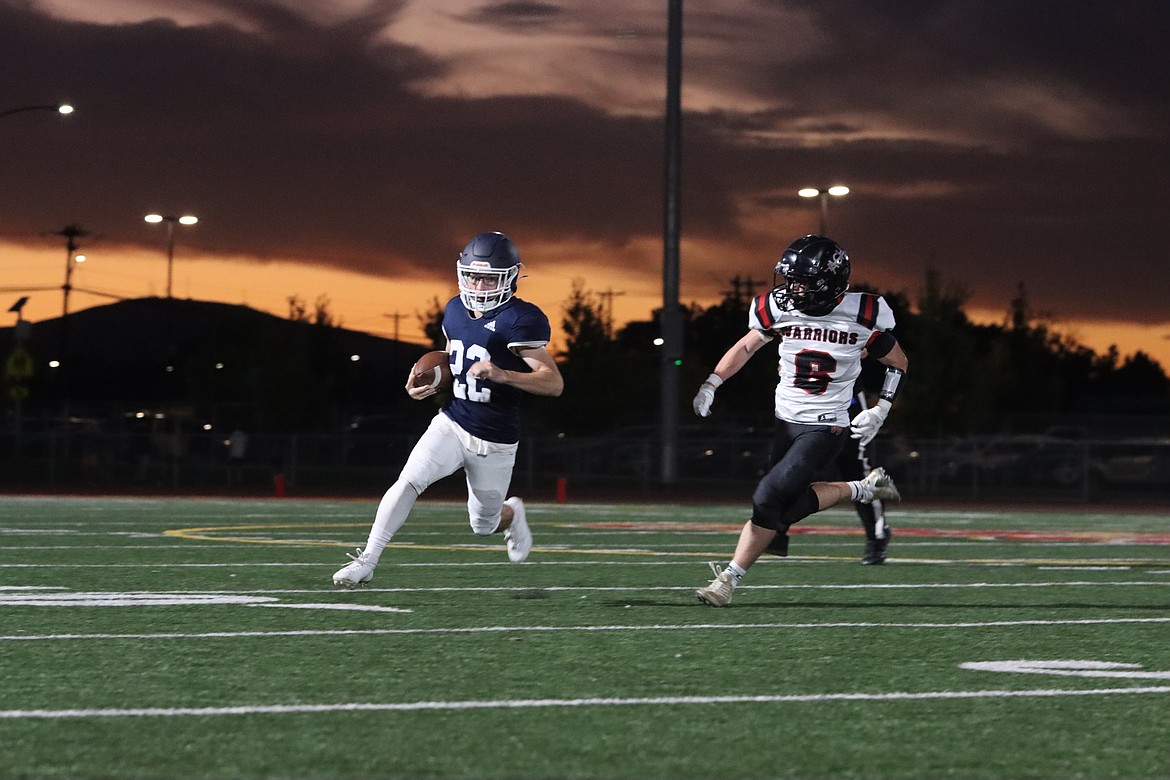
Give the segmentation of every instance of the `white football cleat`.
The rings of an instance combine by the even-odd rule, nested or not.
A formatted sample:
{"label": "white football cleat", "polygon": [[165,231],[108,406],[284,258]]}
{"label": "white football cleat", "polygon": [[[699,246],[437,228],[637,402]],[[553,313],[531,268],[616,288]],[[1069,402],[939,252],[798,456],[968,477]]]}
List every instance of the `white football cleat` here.
{"label": "white football cleat", "polygon": [[376,565],[360,548],[356,548],[356,555],[347,553],[347,557],[351,558],[351,562],[332,575],[334,585],[352,589],[359,587],[371,581]]}
{"label": "white football cleat", "polygon": [[870,503],[876,499],[885,502],[896,503],[900,502],[900,494],[892,479],[883,468],[879,467],[872,470],[860,483],[862,487],[872,495],[868,500],[861,498],[862,503]]}
{"label": "white football cleat", "polygon": [[716,562],[710,562],[709,566],[715,576],[708,586],[695,591],[696,597],[701,601],[713,607],[719,607],[726,606],[731,602],[736,583],[732,574],[729,570],[721,569]]}
{"label": "white football cleat", "polygon": [[513,562],[523,562],[528,556],[532,547],[533,539],[531,531],[526,521],[526,511],[523,501],[517,497],[510,497],[504,503],[513,510],[513,518],[509,527],[504,532],[509,560]]}

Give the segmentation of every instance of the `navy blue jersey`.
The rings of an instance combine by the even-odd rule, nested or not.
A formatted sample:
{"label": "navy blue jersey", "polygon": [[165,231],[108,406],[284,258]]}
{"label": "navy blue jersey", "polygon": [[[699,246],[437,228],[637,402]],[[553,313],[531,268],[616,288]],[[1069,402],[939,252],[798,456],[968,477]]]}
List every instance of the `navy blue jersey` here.
{"label": "navy blue jersey", "polygon": [[447,341],[454,382],[451,398],[442,409],[448,416],[475,437],[498,443],[515,443],[519,441],[521,407],[523,391],[513,387],[467,376],[467,370],[478,360],[487,359],[500,368],[512,371],[527,372],[532,370],[516,352],[529,348],[547,346],[551,335],[549,320],[537,306],[516,297],[476,319],[472,317],[457,295],[447,303],[442,324]]}

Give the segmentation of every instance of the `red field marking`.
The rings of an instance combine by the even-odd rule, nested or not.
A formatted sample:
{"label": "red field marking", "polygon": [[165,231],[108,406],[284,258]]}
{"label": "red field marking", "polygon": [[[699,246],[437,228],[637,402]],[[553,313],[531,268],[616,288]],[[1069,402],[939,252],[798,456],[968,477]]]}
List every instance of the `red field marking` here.
{"label": "red field marking", "polygon": [[[1170,533],[1125,531],[1060,531],[1000,529],[990,530],[937,529],[897,526],[895,530],[897,537],[953,538],[980,541],[1045,542],[1073,542],[1145,545],[1170,545]],[[615,530],[648,531],[696,531],[737,532],[743,525],[704,523],[638,522],[568,523],[569,527]],[[861,529],[835,526],[797,525],[788,529],[791,535],[855,536],[861,534]]]}

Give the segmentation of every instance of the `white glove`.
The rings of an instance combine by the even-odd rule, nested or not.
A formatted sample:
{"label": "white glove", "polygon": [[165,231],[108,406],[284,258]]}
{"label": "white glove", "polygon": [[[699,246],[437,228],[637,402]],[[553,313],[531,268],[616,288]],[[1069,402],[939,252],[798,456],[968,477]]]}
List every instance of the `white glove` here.
{"label": "white glove", "polygon": [[892,404],[889,400],[879,399],[875,406],[861,411],[853,420],[851,424],[852,438],[859,440],[859,445],[863,447],[871,442],[876,436],[887,417]]}
{"label": "white glove", "polygon": [[698,416],[705,417],[710,416],[710,409],[714,399],[716,390],[723,384],[723,379],[714,373],[711,373],[707,379],[702,383],[693,401],[693,407],[695,412]]}

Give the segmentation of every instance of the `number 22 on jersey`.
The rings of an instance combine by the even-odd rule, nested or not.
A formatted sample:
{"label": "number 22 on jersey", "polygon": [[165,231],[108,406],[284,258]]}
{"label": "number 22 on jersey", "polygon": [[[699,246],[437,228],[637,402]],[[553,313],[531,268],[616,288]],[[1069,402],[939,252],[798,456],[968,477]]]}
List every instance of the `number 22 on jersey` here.
{"label": "number 22 on jersey", "polygon": [[490,356],[486,348],[478,344],[473,344],[466,348],[461,340],[451,340],[449,344],[449,351],[454,357],[452,368],[452,372],[454,376],[453,393],[455,397],[473,402],[486,403],[490,402],[491,394],[491,389],[487,387],[482,387],[478,379],[466,376],[466,370],[478,360],[489,360]]}

